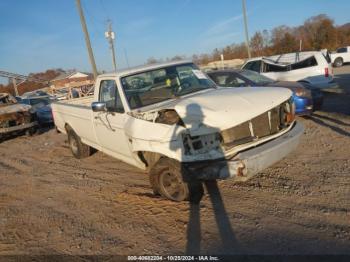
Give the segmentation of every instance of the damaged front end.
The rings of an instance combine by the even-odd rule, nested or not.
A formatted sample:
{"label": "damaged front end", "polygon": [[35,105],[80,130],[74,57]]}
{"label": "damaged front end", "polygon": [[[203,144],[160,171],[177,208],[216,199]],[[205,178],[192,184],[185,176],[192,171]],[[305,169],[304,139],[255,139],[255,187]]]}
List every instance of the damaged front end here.
{"label": "damaged front end", "polygon": [[[207,126],[200,122],[195,125],[191,122],[195,128],[190,129],[185,125],[183,120],[174,109],[162,109],[158,111],[129,113],[135,121],[129,130],[133,129],[129,136],[135,152],[154,152],[160,156],[164,156],[178,160],[198,178],[204,180],[234,178],[238,180],[245,180],[284,157],[297,146],[303,127],[295,122],[295,108],[292,98],[257,116],[233,127],[223,130]],[[146,120],[146,123],[140,123],[139,120]]]}
{"label": "damaged front end", "polygon": [[21,104],[17,104],[16,102],[6,100],[4,103],[5,96],[3,96],[2,103],[0,103],[0,135],[3,136],[11,133],[23,131],[30,128],[34,127],[37,125],[35,113],[31,111],[31,106]]}
{"label": "damaged front end", "polygon": [[[294,150],[299,143],[300,137],[303,132],[303,126],[299,123],[295,123],[295,107],[291,98],[289,100],[270,110],[234,127],[222,131],[211,135],[205,135],[193,137],[189,136],[184,136],[185,153],[192,155],[203,156],[199,161],[189,163],[185,163],[186,168],[199,179],[205,180],[233,178],[237,181],[245,181],[264,169],[270,166],[280,160]],[[208,157],[215,155],[218,156],[221,154],[220,158],[212,160]]]}
{"label": "damaged front end", "polygon": [[292,98],[268,111],[231,128],[223,130],[214,130],[214,133],[195,136],[188,134],[183,134],[184,154],[189,155],[198,156],[203,155],[201,160],[204,160],[212,158],[225,158],[230,157],[236,153],[243,150],[248,147],[255,146],[260,143],[280,135],[284,132],[288,131],[295,119],[295,108]]}

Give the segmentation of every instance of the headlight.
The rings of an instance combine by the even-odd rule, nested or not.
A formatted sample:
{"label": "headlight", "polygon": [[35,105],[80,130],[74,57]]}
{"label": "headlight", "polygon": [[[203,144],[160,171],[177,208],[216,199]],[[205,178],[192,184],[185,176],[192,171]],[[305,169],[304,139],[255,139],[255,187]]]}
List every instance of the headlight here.
{"label": "headlight", "polygon": [[297,88],[295,92],[295,95],[299,97],[311,97],[311,93],[310,90],[303,88]]}
{"label": "headlight", "polygon": [[164,124],[173,125],[175,124],[184,125],[181,119],[175,110],[170,109],[168,110],[162,110],[158,112],[158,115],[156,119],[155,120],[156,123],[160,123]]}

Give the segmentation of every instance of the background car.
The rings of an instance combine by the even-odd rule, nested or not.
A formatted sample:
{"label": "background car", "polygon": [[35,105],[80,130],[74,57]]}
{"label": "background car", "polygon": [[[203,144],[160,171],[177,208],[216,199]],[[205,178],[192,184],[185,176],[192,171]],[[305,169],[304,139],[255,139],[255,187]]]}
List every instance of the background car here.
{"label": "background car", "polygon": [[[238,69],[236,70],[233,69],[229,70],[224,70],[212,71],[207,73],[208,75],[217,85],[225,87],[238,87],[257,86],[261,86],[282,87],[289,88],[293,92],[293,96],[296,107],[296,114],[301,115],[308,115],[312,113],[312,111],[320,108],[322,104],[323,100],[323,96],[321,92],[315,88],[308,84],[304,86],[302,83],[287,81],[277,81],[269,78],[265,76],[259,74],[253,71],[247,70]],[[318,107],[314,108],[314,104]]]}
{"label": "background car", "polygon": [[[37,90],[33,91],[27,92],[21,95],[20,97],[21,99],[26,98],[43,97],[50,97],[48,98],[53,99],[53,97],[51,95],[44,91],[40,90]],[[17,96],[16,98],[19,100]]]}
{"label": "background car", "polygon": [[251,70],[278,81],[299,81],[308,83],[320,89],[331,89],[338,88],[338,84],[333,79],[333,68],[330,57],[328,52],[314,51],[308,52],[300,52],[277,55],[266,57],[253,58],[248,60],[242,67],[242,69]]}
{"label": "background car", "polygon": [[54,101],[48,96],[44,96],[40,97],[28,97],[24,98],[19,102],[23,104],[31,105],[35,113],[36,113],[37,119],[40,125],[49,124],[53,123],[53,117],[52,113],[51,104]]}
{"label": "background car", "polygon": [[31,106],[27,105],[19,104],[17,100],[9,93],[0,93],[0,142],[6,137],[8,136],[25,132],[27,135],[31,135],[35,133],[37,129],[37,125],[36,116],[32,111]]}
{"label": "background car", "polygon": [[347,47],[341,47],[336,50],[336,52],[330,54],[331,60],[333,64],[335,67],[339,67],[346,63],[350,62],[350,46],[345,46]]}

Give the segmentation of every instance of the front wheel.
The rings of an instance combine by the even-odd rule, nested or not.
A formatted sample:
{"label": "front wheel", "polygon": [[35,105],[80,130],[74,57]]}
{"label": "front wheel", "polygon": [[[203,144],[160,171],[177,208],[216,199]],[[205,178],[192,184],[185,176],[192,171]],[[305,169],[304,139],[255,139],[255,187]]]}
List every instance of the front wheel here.
{"label": "front wheel", "polygon": [[341,67],[343,64],[343,59],[339,57],[335,59],[334,64],[335,67]]}
{"label": "front wheel", "polygon": [[150,173],[151,184],[155,193],[159,193],[165,198],[174,201],[181,202],[179,201],[189,200],[192,202],[200,202],[204,192],[202,182],[189,177],[188,176],[188,171],[178,162],[172,159],[162,158],[153,168]]}

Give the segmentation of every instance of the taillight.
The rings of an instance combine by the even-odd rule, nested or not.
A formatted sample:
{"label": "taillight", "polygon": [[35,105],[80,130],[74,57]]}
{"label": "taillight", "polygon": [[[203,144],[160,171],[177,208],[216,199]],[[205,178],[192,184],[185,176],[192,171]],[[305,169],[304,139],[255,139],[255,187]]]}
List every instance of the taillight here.
{"label": "taillight", "polygon": [[328,68],[329,67],[325,68],[325,77],[329,77],[329,72]]}

